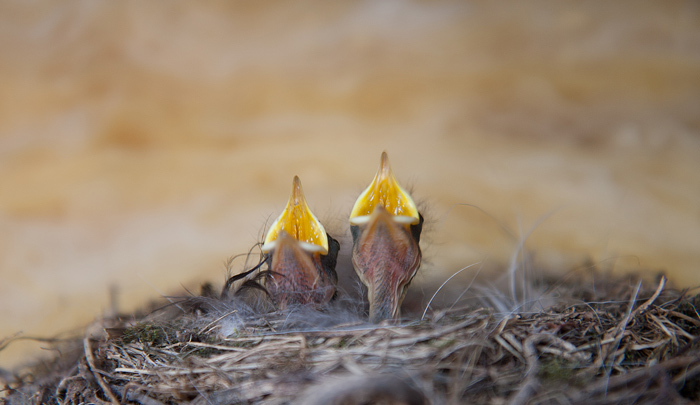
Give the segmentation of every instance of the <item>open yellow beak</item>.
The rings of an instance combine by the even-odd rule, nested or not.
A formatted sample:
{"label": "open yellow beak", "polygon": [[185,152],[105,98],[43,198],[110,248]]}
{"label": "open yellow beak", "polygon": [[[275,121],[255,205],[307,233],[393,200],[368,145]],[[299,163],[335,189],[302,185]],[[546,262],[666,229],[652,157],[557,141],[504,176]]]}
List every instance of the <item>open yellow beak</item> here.
{"label": "open yellow beak", "polygon": [[358,198],[352,210],[349,220],[351,225],[362,225],[368,223],[370,217],[376,206],[382,205],[386,211],[393,216],[393,221],[407,225],[414,225],[420,223],[420,218],[417,207],[412,198],[398,183],[391,169],[389,162],[387,153],[383,152],[381,156],[381,161],[379,169],[372,182],[369,186]]}
{"label": "open yellow beak", "polygon": [[275,249],[281,232],[284,231],[298,241],[303,249],[309,252],[316,253],[324,255],[328,254],[328,240],[326,232],[323,226],[310,210],[305,199],[299,177],[295,175],[293,183],[292,193],[286,207],[282,213],[274,222],[271,226],[268,232],[261,250],[267,253]]}

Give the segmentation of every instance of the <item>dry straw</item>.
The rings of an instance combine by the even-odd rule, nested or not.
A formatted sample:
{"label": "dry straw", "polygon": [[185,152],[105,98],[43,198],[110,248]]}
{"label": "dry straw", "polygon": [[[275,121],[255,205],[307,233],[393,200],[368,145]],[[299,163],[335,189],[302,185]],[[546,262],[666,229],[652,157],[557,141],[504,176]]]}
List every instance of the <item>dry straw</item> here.
{"label": "dry straw", "polygon": [[[290,312],[257,314],[247,306],[231,299],[189,298],[179,305],[128,320],[117,317],[100,321],[96,332],[57,344],[61,355],[4,377],[0,402],[66,404],[93,403],[129,403],[149,405],[180,403],[205,404],[253,403],[354,404],[375,403],[410,404],[481,403],[504,404],[573,403],[600,404],[637,403],[689,403],[700,400],[700,297],[667,288],[664,278],[648,286],[631,278],[615,279],[597,274],[596,278],[548,286],[566,299],[544,311],[497,316],[492,308],[456,307],[434,311],[420,321],[374,325],[358,320],[313,328],[306,324],[301,331],[297,320],[306,318],[305,308],[296,319]],[[334,307],[321,309],[322,317],[334,318]]]}

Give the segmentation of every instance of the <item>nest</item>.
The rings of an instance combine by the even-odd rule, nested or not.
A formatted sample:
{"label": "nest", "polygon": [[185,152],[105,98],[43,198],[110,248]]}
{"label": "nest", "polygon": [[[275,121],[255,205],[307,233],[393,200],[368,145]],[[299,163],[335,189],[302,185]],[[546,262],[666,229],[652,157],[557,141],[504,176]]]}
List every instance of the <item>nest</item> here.
{"label": "nest", "polygon": [[[350,404],[537,403],[689,403],[700,399],[700,297],[667,288],[664,277],[649,285],[633,278],[617,279],[597,276],[595,282],[579,280],[563,285],[560,281],[548,287],[560,295],[559,304],[540,311],[499,313],[493,308],[472,305],[436,310],[424,317],[393,324],[372,325],[359,318],[335,312],[341,305],[318,310],[299,308],[288,311],[260,313],[238,299],[192,297],[142,317],[103,319],[87,331],[85,337],[56,343],[62,354],[51,361],[44,361],[0,379],[3,388],[0,402],[64,404],[93,403],[128,403],[150,405],[180,403],[207,404],[256,403]],[[314,312],[321,321],[311,320]]]}

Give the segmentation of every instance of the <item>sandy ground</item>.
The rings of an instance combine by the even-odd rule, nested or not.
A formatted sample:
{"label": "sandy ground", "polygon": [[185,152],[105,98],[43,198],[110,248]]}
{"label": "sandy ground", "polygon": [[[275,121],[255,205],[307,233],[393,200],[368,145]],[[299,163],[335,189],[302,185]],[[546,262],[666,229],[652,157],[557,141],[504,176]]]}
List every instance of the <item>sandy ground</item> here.
{"label": "sandy ground", "polygon": [[[496,269],[508,260],[523,235],[536,267],[564,273],[587,259],[603,270],[666,272],[677,286],[700,286],[700,8],[696,2],[532,3],[362,1],[358,2],[221,3],[72,1],[62,2],[0,2],[0,242],[0,334],[51,335],[81,327],[110,308],[109,288],[116,288],[117,308],[128,311],[161,294],[180,293],[204,280],[223,281],[225,258],[246,251],[258,240],[265,225],[284,208],[294,174],[299,175],[312,208],[331,234],[341,237],[347,262],[348,215],[354,200],[373,177],[382,151],[387,150],[399,180],[411,187],[428,220],[422,244],[426,260],[413,289],[438,284],[464,266],[477,262]],[[11,367],[37,352],[39,345],[19,342],[0,354],[0,367]]]}

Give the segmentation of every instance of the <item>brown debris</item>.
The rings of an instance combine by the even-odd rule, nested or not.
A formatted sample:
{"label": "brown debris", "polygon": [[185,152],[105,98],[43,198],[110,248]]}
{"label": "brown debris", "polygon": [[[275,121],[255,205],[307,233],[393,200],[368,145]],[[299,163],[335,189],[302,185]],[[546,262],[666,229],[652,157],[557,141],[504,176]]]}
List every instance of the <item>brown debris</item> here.
{"label": "brown debris", "polygon": [[[74,350],[52,361],[53,367],[26,368],[11,375],[0,374],[0,402],[70,404],[86,402],[147,404],[310,403],[358,404],[363,403],[407,404],[477,403],[508,404],[566,403],[688,403],[700,400],[700,297],[667,288],[664,278],[656,285],[597,277],[596,283],[578,281],[556,286],[567,301],[546,311],[497,316],[492,309],[466,307],[440,310],[424,321],[411,321],[398,325],[372,325],[363,321],[304,331],[291,331],[286,325],[288,313],[276,312],[255,316],[231,311],[204,319],[201,311],[140,319],[135,322],[113,325],[100,337],[84,337],[81,352]],[[239,316],[233,335],[221,336],[222,322],[234,315]]]}

